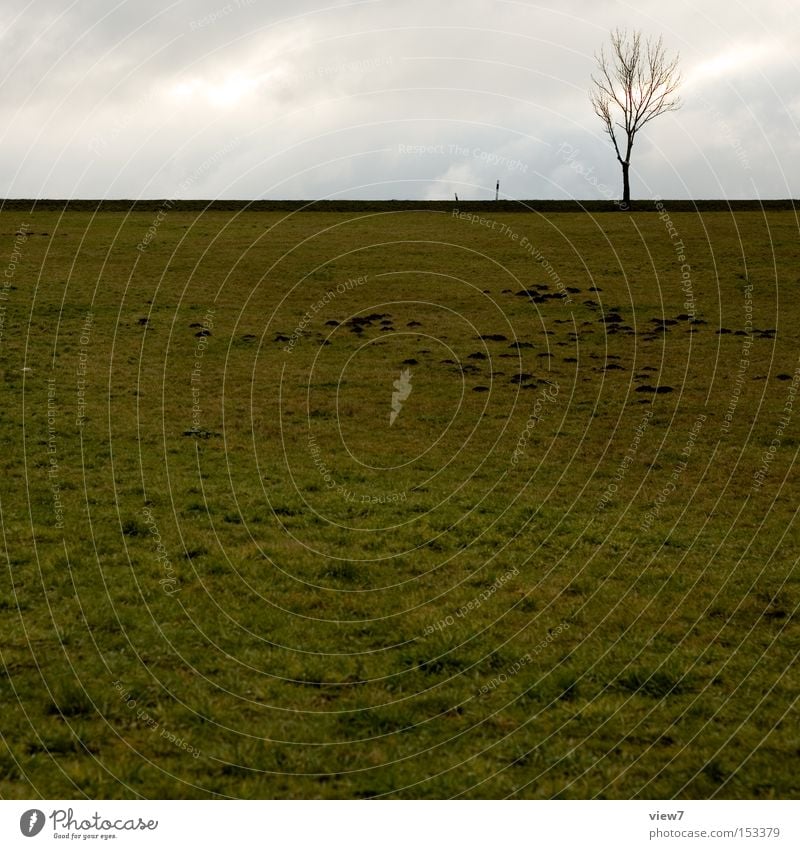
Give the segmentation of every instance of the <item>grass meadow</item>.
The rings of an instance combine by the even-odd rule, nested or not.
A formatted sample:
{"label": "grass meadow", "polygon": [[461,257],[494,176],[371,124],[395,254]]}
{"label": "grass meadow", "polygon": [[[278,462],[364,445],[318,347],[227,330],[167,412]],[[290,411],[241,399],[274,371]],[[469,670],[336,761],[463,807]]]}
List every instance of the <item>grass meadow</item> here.
{"label": "grass meadow", "polygon": [[0,587],[0,796],[7,798],[795,798],[800,795],[797,655],[800,648],[797,453],[800,446],[800,244],[794,211],[678,212],[666,205],[632,214],[427,210],[324,212],[159,209],[135,212],[18,210],[0,212],[0,363],[3,373],[0,511],[4,578]]}

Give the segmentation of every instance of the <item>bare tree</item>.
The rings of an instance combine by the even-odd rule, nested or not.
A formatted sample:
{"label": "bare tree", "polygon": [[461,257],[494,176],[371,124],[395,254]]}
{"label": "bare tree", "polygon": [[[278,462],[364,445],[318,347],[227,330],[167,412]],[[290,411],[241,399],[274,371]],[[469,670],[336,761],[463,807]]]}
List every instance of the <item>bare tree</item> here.
{"label": "bare tree", "polygon": [[635,30],[630,37],[624,29],[611,31],[611,56],[607,55],[603,47],[596,56],[598,71],[591,78],[590,100],[596,114],[601,119],[612,142],[623,173],[623,209],[630,209],[630,191],[629,172],[631,152],[636,134],[651,120],[664,113],[676,110],[682,105],[675,93],[682,79],[678,70],[678,56],[668,59],[661,37],[656,40],[648,38],[643,43],[641,32]]}

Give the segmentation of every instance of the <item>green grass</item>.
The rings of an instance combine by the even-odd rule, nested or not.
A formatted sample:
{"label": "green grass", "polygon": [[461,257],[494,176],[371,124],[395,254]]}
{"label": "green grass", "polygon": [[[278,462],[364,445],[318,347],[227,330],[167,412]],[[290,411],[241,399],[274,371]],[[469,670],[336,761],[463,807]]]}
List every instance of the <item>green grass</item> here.
{"label": "green grass", "polygon": [[[0,356],[4,377],[0,495],[4,580],[0,588],[1,658],[0,797],[263,797],[796,798],[799,579],[797,575],[800,402],[796,402],[760,485],[754,480],[797,387],[800,267],[797,217],[792,211],[673,213],[690,272],[694,312],[681,289],[681,262],[663,221],[654,214],[481,213],[488,227],[434,209],[344,212],[168,211],[140,252],[155,212],[7,211],[0,214],[2,271],[19,248],[5,291]],[[390,428],[393,384],[407,367],[413,387]],[[321,304],[287,353],[303,314]],[[339,293],[336,285],[366,276],[361,284]],[[14,236],[27,221],[30,238]]]}

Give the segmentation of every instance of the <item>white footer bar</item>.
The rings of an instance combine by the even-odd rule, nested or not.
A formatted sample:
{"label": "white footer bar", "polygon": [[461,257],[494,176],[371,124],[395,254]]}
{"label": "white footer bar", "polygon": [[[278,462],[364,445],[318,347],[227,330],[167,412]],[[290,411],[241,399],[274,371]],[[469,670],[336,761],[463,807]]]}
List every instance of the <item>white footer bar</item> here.
{"label": "white footer bar", "polygon": [[228,849],[239,847],[354,849],[416,849],[455,847],[459,849],[483,849],[513,847],[540,847],[634,849],[645,847],[781,847],[800,847],[800,802],[790,801],[386,801],[42,801],[0,801],[0,847],[83,844],[160,849],[218,846]]}

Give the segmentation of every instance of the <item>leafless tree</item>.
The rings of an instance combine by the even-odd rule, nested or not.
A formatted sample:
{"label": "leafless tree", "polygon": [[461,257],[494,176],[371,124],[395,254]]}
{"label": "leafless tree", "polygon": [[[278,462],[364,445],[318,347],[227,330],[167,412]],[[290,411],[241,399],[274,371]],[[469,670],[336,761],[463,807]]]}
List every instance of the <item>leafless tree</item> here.
{"label": "leafless tree", "polygon": [[603,47],[596,56],[597,72],[591,78],[590,100],[596,114],[603,122],[612,143],[623,174],[623,197],[621,205],[623,209],[630,209],[630,191],[629,172],[631,152],[636,134],[650,121],[660,115],[678,109],[681,105],[676,93],[681,80],[678,68],[679,57],[668,58],[661,38],[643,40],[641,32],[635,30],[630,37],[625,30],[612,30],[610,56]]}

